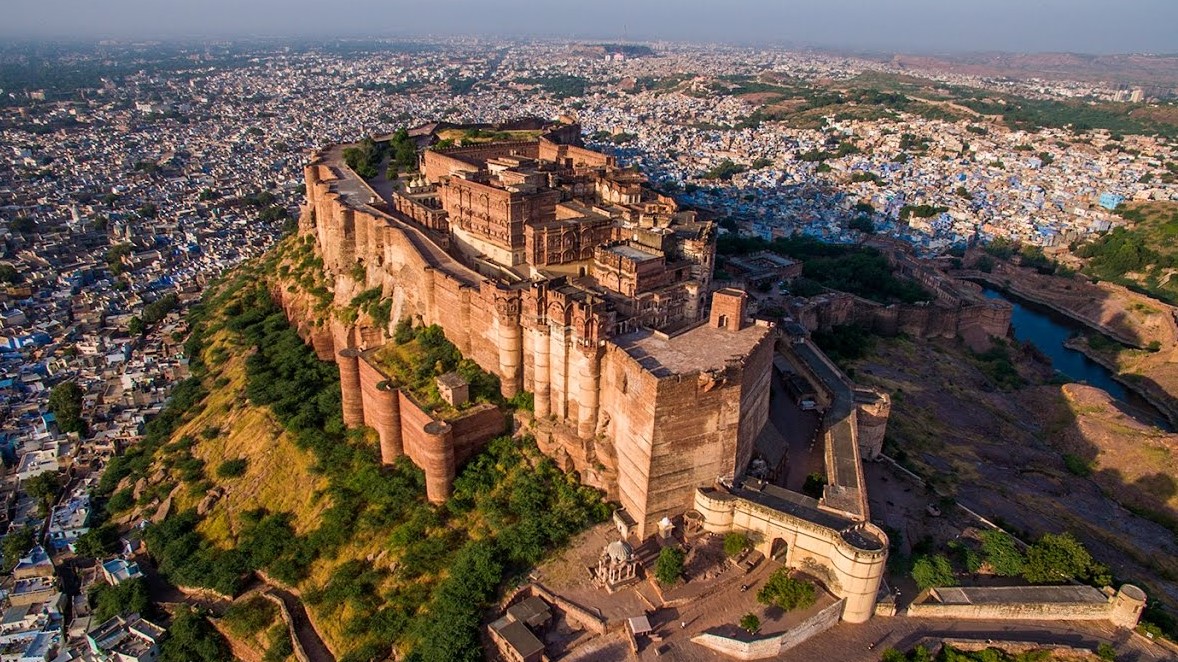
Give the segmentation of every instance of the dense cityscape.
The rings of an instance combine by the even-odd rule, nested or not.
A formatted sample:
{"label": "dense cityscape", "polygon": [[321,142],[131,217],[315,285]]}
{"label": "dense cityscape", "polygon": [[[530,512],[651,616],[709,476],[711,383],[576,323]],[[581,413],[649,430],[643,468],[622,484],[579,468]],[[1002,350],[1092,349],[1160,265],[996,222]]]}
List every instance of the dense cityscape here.
{"label": "dense cityscape", "polygon": [[[30,55],[11,48],[3,53],[0,98],[0,403],[5,413],[0,435],[5,474],[0,488],[4,605],[0,652],[4,660],[155,660],[164,641],[198,638],[197,612],[148,613],[149,603],[213,603],[195,592],[177,599],[142,550],[144,535],[167,519],[172,498],[154,478],[128,483],[124,455],[153,435],[151,421],[167,417],[174,386],[193,378],[190,312],[210,287],[223,286],[241,265],[263,262],[278,245],[292,266],[290,235],[311,236],[315,204],[304,169],[317,149],[395,135],[398,130],[451,142],[429,150],[468,146],[501,123],[528,117],[580,125],[579,140],[681,207],[717,223],[726,276],[743,274],[740,287],[759,286],[754,267],[725,252],[726,240],[761,241],[761,249],[805,237],[852,247],[868,241],[911,257],[973,259],[989,245],[1014,245],[1072,269],[1083,268],[1075,248],[1126,224],[1125,204],[1178,202],[1178,131],[1146,114],[1117,114],[1116,107],[1173,109],[1174,89],[1122,81],[1094,82],[1053,78],[1020,79],[899,66],[889,60],[824,53],[667,43],[642,46],[455,38],[430,41],[343,41],[318,44],[205,44],[161,46],[114,42]],[[488,632],[505,659],[539,659],[508,626],[537,616],[531,596]],[[647,611],[624,626],[642,660],[659,647]],[[963,308],[976,294],[960,294],[916,268],[905,273]],[[1124,659],[1167,659],[1137,639],[1109,638]],[[1050,121],[1047,110],[1094,103],[1104,110],[1073,121]],[[78,72],[79,83],[32,78],[35,61]],[[831,391],[846,390],[862,409],[866,391],[832,366]],[[1024,102],[1030,120],[1004,123],[991,109]],[[596,656],[582,641],[560,643],[569,659],[622,659]],[[762,293],[779,285],[789,267],[775,262]],[[436,121],[459,127],[455,135],[418,129]],[[485,167],[527,170],[521,155]],[[704,627],[673,616],[668,631]],[[819,600],[823,609],[846,598],[836,589]],[[287,659],[292,638],[263,659]],[[711,659],[682,647],[669,659]],[[805,318],[771,320],[788,333]],[[407,192],[438,185],[404,179]],[[608,553],[629,564],[630,545]],[[800,395],[805,417],[815,402]],[[189,650],[167,659],[199,659]],[[949,337],[970,335],[964,322]]]}

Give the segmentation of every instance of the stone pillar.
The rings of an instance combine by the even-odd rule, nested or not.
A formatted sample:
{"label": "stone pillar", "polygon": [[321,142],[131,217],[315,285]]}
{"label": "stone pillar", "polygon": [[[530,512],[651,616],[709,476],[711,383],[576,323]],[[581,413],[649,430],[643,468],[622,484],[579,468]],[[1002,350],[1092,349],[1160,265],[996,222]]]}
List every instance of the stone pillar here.
{"label": "stone pillar", "polygon": [[501,394],[507,398],[514,397],[521,389],[522,365],[522,330],[519,318],[520,309],[518,298],[496,298],[495,306],[498,331],[499,372],[501,380]]}
{"label": "stone pillar", "polygon": [[442,325],[455,331],[454,343],[464,357],[473,357],[472,347],[471,306],[472,289],[461,285],[458,290],[459,306],[459,316],[458,325]]}
{"label": "stone pillar", "polygon": [[421,450],[422,468],[425,474],[427,498],[431,503],[439,504],[445,502],[451,494],[456,471],[452,432],[452,428],[448,423],[441,421],[432,421],[424,426],[424,444]]}
{"label": "stone pillar", "polygon": [[534,413],[537,418],[547,417],[552,411],[550,394],[550,373],[549,362],[550,342],[547,330],[547,324],[541,327],[529,330],[532,335],[534,396]]}
{"label": "stone pillar", "polygon": [[567,418],[568,408],[567,370],[568,366],[567,328],[562,326],[549,326],[549,332],[550,348],[549,355],[551,411],[561,420]]}
{"label": "stone pillar", "polygon": [[388,465],[394,463],[397,458],[404,454],[398,390],[387,381],[382,381],[378,386],[378,400],[376,414],[376,429],[379,435],[382,464]]}
{"label": "stone pillar", "polygon": [[342,412],[345,425],[352,428],[364,426],[364,412],[359,370],[359,352],[354,349],[345,349],[339,352],[337,363],[340,373]]}
{"label": "stone pillar", "polygon": [[577,353],[581,365],[579,370],[577,395],[578,409],[578,435],[584,439],[590,439],[595,435],[597,426],[600,373],[600,352],[596,346],[581,347]]}
{"label": "stone pillar", "polygon": [[432,323],[437,319],[436,312],[436,304],[435,293],[436,285],[435,278],[436,274],[433,268],[428,266],[423,268],[423,277],[425,285],[424,300],[425,311],[423,317],[423,322],[426,326]]}

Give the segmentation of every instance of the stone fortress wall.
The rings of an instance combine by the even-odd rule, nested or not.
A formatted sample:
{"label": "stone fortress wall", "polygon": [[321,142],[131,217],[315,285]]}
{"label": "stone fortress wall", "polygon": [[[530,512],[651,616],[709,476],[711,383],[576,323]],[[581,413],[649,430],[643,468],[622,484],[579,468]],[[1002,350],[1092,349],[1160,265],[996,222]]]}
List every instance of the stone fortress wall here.
{"label": "stone fortress wall", "polygon": [[[549,421],[559,432],[551,437],[566,446],[572,467],[622,501],[637,523],[639,536],[650,535],[658,518],[690,508],[695,479],[705,482],[740,471],[737,459],[751,454],[751,442],[767,414],[767,405],[751,396],[751,374],[764,372],[772,334],[771,326],[744,326],[730,333],[751,338],[750,357],[736,356],[721,361],[721,370],[685,368],[653,374],[646,359],[613,342],[622,330],[611,302],[573,290],[562,279],[515,283],[483,276],[448,254],[425,229],[377,202],[378,194],[328,154],[322,154],[306,167],[307,207],[299,233],[313,237],[341,308],[360,292],[377,286],[392,303],[391,321],[409,317],[419,324],[439,324],[461,353],[500,378],[505,398],[526,390],[534,395],[535,419]],[[280,289],[276,293],[291,320],[320,356],[339,364],[345,422],[350,426],[371,425],[380,433],[386,461],[398,454],[396,431],[399,425],[401,450],[428,472],[431,499],[444,499],[456,467],[479,444],[465,434],[462,420],[434,426],[409,414],[418,410],[402,392],[395,398],[379,386],[384,379],[363,358],[362,351],[378,347],[391,337],[392,328],[373,328],[370,322],[346,325],[337,320],[311,324],[315,312],[296,294]],[[681,474],[683,457],[670,451],[667,430],[685,430],[723,421],[723,425],[691,442],[701,463],[698,472]],[[689,325],[682,339],[670,345],[689,345],[700,327]],[[351,274],[361,264],[365,278],[356,283]],[[616,477],[602,464],[613,464],[616,457]],[[636,338],[654,333],[635,330]]]}
{"label": "stone fortress wall", "polygon": [[1146,593],[1136,586],[1125,583],[1118,591],[1107,587],[1104,591],[1085,585],[992,587],[952,587],[925,589],[907,609],[907,616],[963,620],[1032,620],[1065,621],[1104,620],[1116,626],[1130,629],[1135,628],[1147,603]]}
{"label": "stone fortress wall", "polygon": [[837,325],[858,324],[885,335],[907,334],[919,338],[964,338],[968,341],[983,340],[991,336],[1004,337],[1009,329],[1012,307],[1009,303],[984,297],[979,286],[949,276],[940,270],[914,258],[908,247],[877,237],[868,243],[885,255],[898,275],[918,282],[934,296],[931,301],[912,304],[883,304],[842,292],[833,292],[809,299],[798,309],[791,311],[795,318],[810,331],[827,330]]}

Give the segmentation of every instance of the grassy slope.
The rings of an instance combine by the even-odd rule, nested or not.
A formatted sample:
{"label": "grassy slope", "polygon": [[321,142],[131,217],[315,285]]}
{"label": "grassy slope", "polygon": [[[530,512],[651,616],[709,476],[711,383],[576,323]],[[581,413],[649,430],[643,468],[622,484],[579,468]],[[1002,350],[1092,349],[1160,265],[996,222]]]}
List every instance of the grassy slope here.
{"label": "grassy slope", "polygon": [[[245,393],[254,368],[246,362],[253,350],[238,333],[226,327],[229,308],[239,308],[237,322],[257,307],[256,300],[233,306],[252,289],[252,282],[265,281],[282,261],[276,254],[304,264],[302,269],[288,269],[280,287],[291,285],[314,300],[320,279],[311,277],[314,256],[290,239],[262,265],[247,266],[226,283],[205,295],[210,308],[202,357],[209,370],[202,379],[210,394],[172,435],[149,474],[163,485],[177,483],[187,453],[204,462],[204,470],[175,491],[172,514],[195,507],[215,485],[226,492],[199,524],[197,530],[215,546],[225,549],[241,545],[247,512],[263,507],[271,513],[291,513],[294,533],[303,545],[330,527],[344,536],[341,547],[315,547],[306,577],[297,584],[320,635],[337,656],[359,658],[387,648],[389,624],[384,635],[369,629],[375,616],[410,619],[395,638],[399,649],[420,645],[432,652],[453,650],[460,638],[448,632],[449,644],[417,639],[417,623],[427,626],[421,637],[430,637],[432,620],[445,621],[453,631],[469,631],[473,624],[455,625],[454,605],[443,598],[461,595],[462,604],[476,610],[488,596],[465,589],[466,573],[457,584],[448,578],[453,564],[467,568],[481,540],[506,571],[514,572],[541,559],[545,545],[561,544],[566,535],[608,514],[597,496],[560,471],[526,442],[509,441],[462,473],[469,478],[454,498],[461,501],[440,509],[425,504],[422,492],[383,507],[378,499],[389,499],[397,479],[372,464],[377,441],[373,430],[353,430],[331,442],[331,448],[355,448],[323,473],[316,467],[324,450],[301,448],[268,406],[256,406]],[[276,309],[254,328],[266,328],[263,346],[289,355],[283,331],[274,325],[281,312]],[[338,520],[326,519],[341,497],[359,504],[358,520],[341,530]],[[247,459],[245,474],[237,477],[220,477],[216,468],[227,459]],[[479,565],[480,576],[493,594],[499,565]],[[387,515],[405,508],[400,520]],[[176,442],[187,437],[192,446]]]}

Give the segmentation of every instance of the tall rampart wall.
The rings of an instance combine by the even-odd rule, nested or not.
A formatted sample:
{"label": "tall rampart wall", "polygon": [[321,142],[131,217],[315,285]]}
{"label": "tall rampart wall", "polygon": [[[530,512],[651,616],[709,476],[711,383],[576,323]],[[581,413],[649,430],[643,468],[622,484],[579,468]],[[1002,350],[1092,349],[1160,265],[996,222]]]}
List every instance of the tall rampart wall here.
{"label": "tall rampart wall", "polygon": [[827,330],[834,326],[857,324],[886,335],[903,333],[919,338],[971,336],[975,334],[1004,337],[1009,327],[1012,309],[1000,302],[964,302],[954,305],[942,303],[885,305],[840,292],[813,298],[794,314],[799,322],[810,331]]}
{"label": "tall rampart wall", "polygon": [[[733,531],[758,533],[758,550],[769,557],[776,540],[785,545],[787,565],[801,568],[812,574],[820,575],[830,592],[845,599],[842,619],[852,623],[866,622],[873,615],[878,591],[886,567],[888,539],[884,532],[871,523],[849,524],[852,528],[849,534],[804,517],[766,506],[721,491],[698,489],[695,494],[695,510],[702,515],[704,529],[713,533],[724,534]],[[869,533],[874,542],[860,546],[851,541],[862,539],[852,534],[855,526]]]}
{"label": "tall rampart wall", "polygon": [[[1134,585],[1124,585],[1114,593],[1106,595],[1091,587],[1042,587],[1043,599],[1035,599],[1036,587],[968,588],[972,599],[959,600],[947,595],[938,597],[940,592],[960,592],[959,589],[947,588],[943,589],[933,588],[922,592],[907,609],[907,616],[961,620],[1033,620],[1056,621],[1085,620],[1106,620],[1119,627],[1135,628],[1146,604],[1146,594]],[[1061,589],[1077,594],[1064,599],[1055,599]]]}

